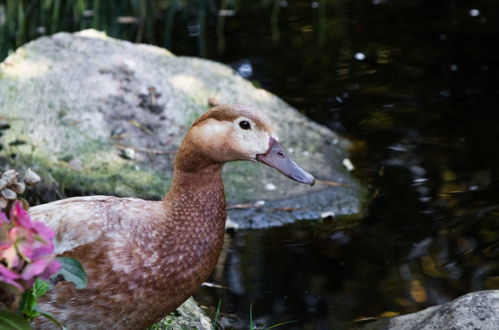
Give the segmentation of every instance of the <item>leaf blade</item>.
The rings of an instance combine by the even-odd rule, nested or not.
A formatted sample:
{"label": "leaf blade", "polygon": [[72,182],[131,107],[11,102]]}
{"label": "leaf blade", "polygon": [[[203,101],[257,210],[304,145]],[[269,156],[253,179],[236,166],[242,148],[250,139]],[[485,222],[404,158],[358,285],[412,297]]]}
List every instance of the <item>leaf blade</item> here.
{"label": "leaf blade", "polygon": [[264,329],[267,330],[281,326],[286,325],[292,323],[298,322],[298,320],[290,320],[292,321],[287,321],[278,323],[273,325],[266,328]]}
{"label": "leaf blade", "polygon": [[74,284],[77,289],[83,289],[87,286],[88,280],[85,271],[83,267],[79,261],[73,258],[65,257],[58,257],[57,260],[61,263],[61,268],[57,274],[51,278],[56,278],[60,275],[64,277],[65,280],[70,282]]}
{"label": "leaf blade", "polygon": [[23,318],[19,315],[11,311],[7,310],[0,310],[0,329],[7,330],[31,330],[31,327],[28,321]]}

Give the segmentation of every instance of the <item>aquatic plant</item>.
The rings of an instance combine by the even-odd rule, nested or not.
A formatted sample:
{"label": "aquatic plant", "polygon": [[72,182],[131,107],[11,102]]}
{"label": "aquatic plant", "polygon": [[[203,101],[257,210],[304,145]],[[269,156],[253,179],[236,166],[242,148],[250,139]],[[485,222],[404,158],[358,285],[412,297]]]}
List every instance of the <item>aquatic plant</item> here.
{"label": "aquatic plant", "polygon": [[238,1],[222,1],[219,7],[226,10],[219,16],[217,0],[197,0],[193,1],[171,0],[157,0],[153,1],[139,0],[112,0],[103,2],[98,0],[69,0],[65,1],[57,0],[0,0],[0,59],[5,58],[7,50],[13,50],[28,41],[42,35],[51,34],[61,31],[76,31],[88,28],[92,28],[104,31],[111,36],[118,37],[132,41],[156,44],[170,48],[172,44],[173,26],[179,26],[190,37],[195,37],[198,41],[199,54],[204,57],[207,51],[206,38],[206,30],[207,20],[210,16],[214,22],[230,9],[237,5]]}
{"label": "aquatic plant", "polygon": [[[111,0],[107,1],[91,0],[0,0],[0,61],[6,56],[8,52],[41,35],[48,35],[61,31],[75,31],[92,28],[104,31],[110,36],[137,42],[144,42],[172,49],[174,40],[183,39],[188,44],[193,40],[199,56],[208,57],[210,40],[216,38],[216,52],[224,55],[226,46],[226,18],[236,16],[244,11],[253,16],[263,10],[268,12],[273,43],[280,39],[280,17],[281,9],[288,6],[287,1],[275,0],[244,1],[238,0]],[[326,0],[313,1],[318,8],[317,13],[319,42],[324,42],[327,23],[325,16]]]}

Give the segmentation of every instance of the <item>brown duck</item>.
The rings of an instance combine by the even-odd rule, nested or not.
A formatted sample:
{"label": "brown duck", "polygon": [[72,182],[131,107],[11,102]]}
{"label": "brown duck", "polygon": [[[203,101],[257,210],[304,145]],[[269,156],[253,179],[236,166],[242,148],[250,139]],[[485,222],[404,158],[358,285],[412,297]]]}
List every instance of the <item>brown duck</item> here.
{"label": "brown duck", "polygon": [[[222,248],[226,215],[226,208],[221,171],[224,163],[237,160],[258,161],[274,168],[295,181],[312,185],[314,178],[286,156],[268,119],[256,109],[240,105],[221,105],[211,109],[196,121],[188,131],[176,155],[172,187],[162,201],[147,201],[135,198],[121,198],[105,196],[79,197],[66,199],[31,208],[29,212],[33,219],[45,222],[56,232],[56,254],[77,258],[86,270],[89,281],[86,289],[78,290],[68,282],[59,282],[41,302],[41,307],[52,313],[69,329],[144,329],[172,312],[190,296],[210,274],[214,268]],[[49,328],[54,326],[41,319],[36,319],[35,328]]]}

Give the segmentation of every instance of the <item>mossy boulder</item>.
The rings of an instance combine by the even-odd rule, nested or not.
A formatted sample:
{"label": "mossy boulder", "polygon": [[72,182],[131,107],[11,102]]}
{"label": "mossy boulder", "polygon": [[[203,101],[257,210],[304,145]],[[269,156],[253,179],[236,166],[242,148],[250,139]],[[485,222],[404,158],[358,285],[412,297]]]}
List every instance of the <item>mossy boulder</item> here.
{"label": "mossy boulder", "polygon": [[113,39],[92,29],[76,33],[61,33],[38,39],[20,48],[0,65],[0,119],[3,137],[0,163],[1,169],[31,167],[45,180],[41,186],[44,201],[73,195],[100,194],[160,199],[168,189],[172,174],[172,160],[184,134],[193,121],[210,107],[210,102],[247,104],[265,111],[278,126],[280,138],[292,158],[321,180],[339,182],[339,186],[317,185],[313,188],[295,183],[264,165],[245,162],[227,164],[224,173],[227,198],[230,205],[262,200],[267,201],[262,207],[236,208],[230,211],[231,220],[240,227],[260,227],[277,225],[299,219],[318,218],[322,212],[333,212],[338,216],[362,213],[365,190],[341,164],[348,155],[349,142],[323,126],[309,120],[271,93],[255,87],[228,66],[204,59],[175,56],[165,49]]}

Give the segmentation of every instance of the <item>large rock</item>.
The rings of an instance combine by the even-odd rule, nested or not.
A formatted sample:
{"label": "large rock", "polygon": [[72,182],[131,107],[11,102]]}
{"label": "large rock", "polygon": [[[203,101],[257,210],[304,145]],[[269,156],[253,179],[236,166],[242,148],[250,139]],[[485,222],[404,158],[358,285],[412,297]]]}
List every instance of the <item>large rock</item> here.
{"label": "large rock", "polygon": [[391,319],[381,320],[371,323],[362,328],[364,330],[448,330],[495,330],[499,329],[499,290],[489,290],[470,293],[460,297],[448,303],[442,305],[430,307],[424,310],[418,312],[397,317]]}
{"label": "large rock", "polygon": [[[318,218],[322,212],[332,212],[338,216],[360,214],[362,210],[364,190],[349,174],[341,163],[347,156],[348,142],[326,128],[308,120],[277,97],[241,78],[229,67],[212,61],[188,57],[177,57],[164,49],[112,39],[92,29],[75,34],[59,33],[51,37],[43,37],[20,48],[0,65],[0,119],[3,123],[3,156],[0,161],[1,167],[32,167],[44,178],[45,200],[71,195],[92,194],[104,194],[159,199],[168,190],[174,153],[190,124],[209,107],[208,101],[211,97],[222,103],[238,103],[250,105],[266,112],[278,125],[281,139],[293,158],[320,179],[339,182],[339,186],[317,185],[313,188],[295,183],[263,165],[245,162],[227,164],[224,176],[229,204],[239,204],[256,200],[268,201],[263,207],[236,208],[230,212],[231,218],[239,227],[259,227],[276,225],[298,219]],[[316,197],[303,197],[313,191]]]}

